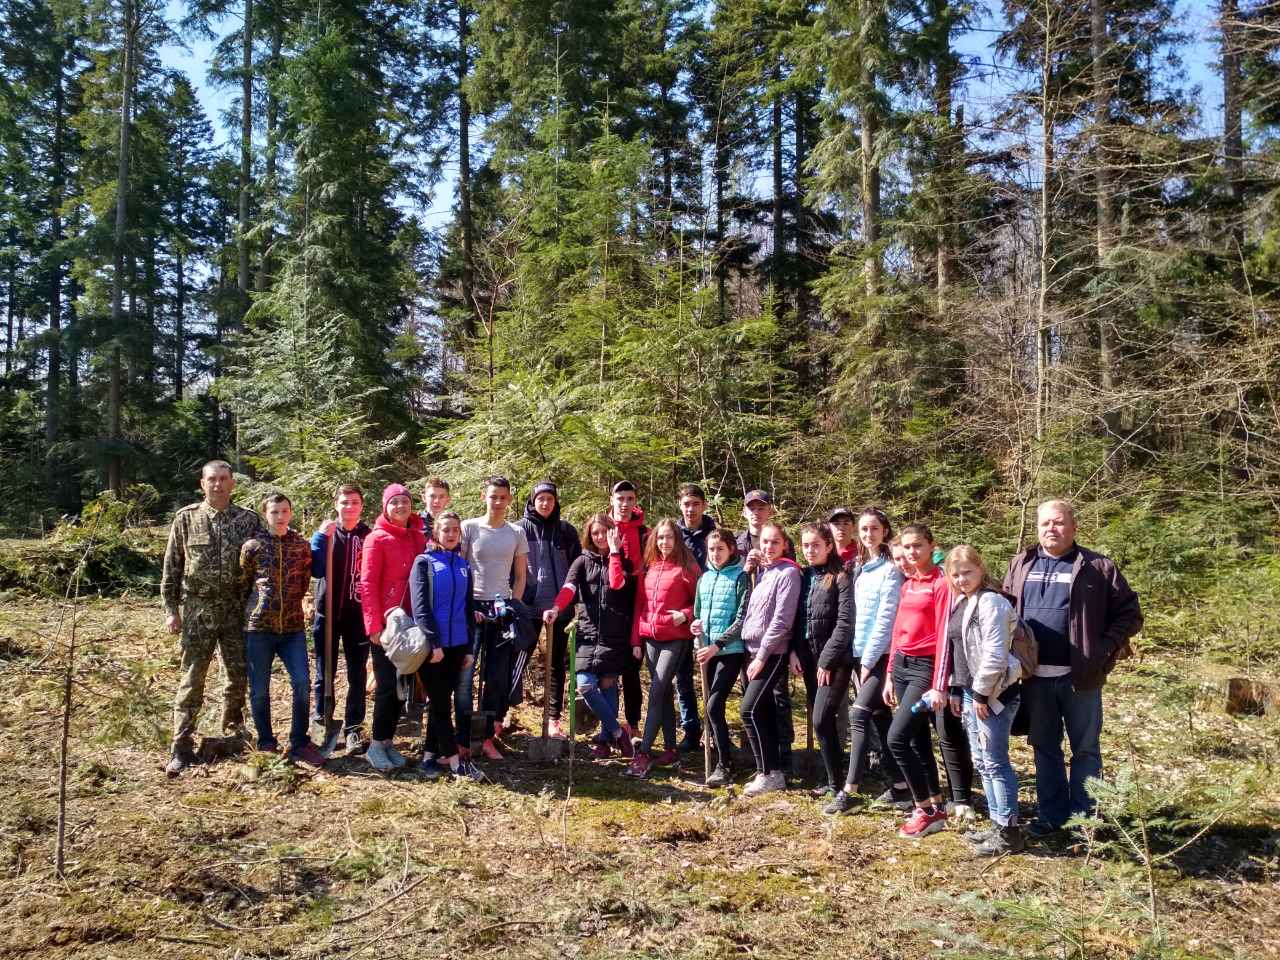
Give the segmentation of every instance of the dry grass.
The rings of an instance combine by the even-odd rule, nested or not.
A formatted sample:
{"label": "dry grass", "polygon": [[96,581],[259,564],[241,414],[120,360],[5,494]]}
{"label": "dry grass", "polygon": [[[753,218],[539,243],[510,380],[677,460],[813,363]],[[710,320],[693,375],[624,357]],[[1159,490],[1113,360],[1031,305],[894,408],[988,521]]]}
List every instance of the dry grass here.
{"label": "dry grass", "polygon": [[[318,773],[259,757],[204,765],[171,782],[162,774],[177,653],[154,602],[127,599],[83,604],[71,757],[66,880],[53,876],[62,647],[55,639],[61,609],[47,600],[0,605],[0,787],[5,793],[0,871],[0,955],[36,957],[398,957],[410,953],[444,957],[717,957],[1132,956],[1150,948],[1145,894],[1131,861],[1062,845],[991,863],[968,860],[963,841],[949,832],[915,844],[895,837],[893,816],[874,811],[830,821],[800,789],[750,802],[674,774],[637,784],[622,778],[620,765],[577,762],[573,799],[565,806],[566,762],[538,766],[521,761],[521,736],[489,785],[420,782],[411,774],[380,777],[359,759],[339,759]],[[1165,956],[1280,956],[1277,795],[1271,770],[1279,725],[1275,718],[1230,718],[1194,700],[1202,665],[1152,657],[1123,667],[1108,690],[1108,760],[1132,756],[1147,774],[1164,782],[1209,782],[1253,766],[1265,791],[1157,873]],[[274,684],[278,733],[288,724],[283,677]],[[1015,761],[1026,772],[1030,759],[1020,742]]]}

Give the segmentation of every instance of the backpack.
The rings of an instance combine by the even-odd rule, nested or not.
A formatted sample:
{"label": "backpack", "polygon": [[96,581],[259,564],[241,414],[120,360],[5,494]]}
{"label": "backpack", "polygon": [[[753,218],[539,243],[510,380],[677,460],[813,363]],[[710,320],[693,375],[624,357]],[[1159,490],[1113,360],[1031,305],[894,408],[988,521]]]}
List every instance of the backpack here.
{"label": "backpack", "polygon": [[408,676],[416,673],[431,652],[431,646],[424,631],[415,625],[409,614],[399,607],[386,612],[386,627],[381,638],[383,649],[400,676]]}
{"label": "backpack", "polygon": [[1019,615],[1013,631],[1010,653],[1020,664],[1022,677],[1027,678],[1035,676],[1039,661],[1039,645],[1033,631]]}

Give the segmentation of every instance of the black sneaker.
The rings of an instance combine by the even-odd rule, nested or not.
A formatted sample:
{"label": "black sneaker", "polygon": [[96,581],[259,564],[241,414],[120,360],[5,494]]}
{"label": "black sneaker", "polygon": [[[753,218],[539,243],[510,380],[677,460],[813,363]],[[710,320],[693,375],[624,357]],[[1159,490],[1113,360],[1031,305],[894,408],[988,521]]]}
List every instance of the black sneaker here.
{"label": "black sneaker", "polygon": [[875,798],[875,804],[882,806],[889,806],[897,810],[905,812],[911,809],[914,803],[909,789],[901,789],[892,786]]}
{"label": "black sneaker", "polygon": [[971,852],[973,857],[993,857],[1022,852],[1026,846],[1026,838],[1022,828],[1016,824],[1011,826],[999,826],[981,843],[975,846]]}
{"label": "black sneaker", "polygon": [[733,773],[731,769],[719,763],[710,776],[708,776],[705,782],[706,786],[715,788],[724,787],[733,781]]}
{"label": "black sneaker", "polygon": [[703,747],[700,731],[689,731],[684,734],[677,747],[678,751],[683,754],[688,754],[702,751]]}
{"label": "black sneaker", "polygon": [[842,789],[836,793],[829,803],[825,805],[822,812],[827,815],[841,815],[849,812],[858,806],[858,799],[856,795],[850,794]]}
{"label": "black sneaker", "polygon": [[175,747],[165,768],[166,775],[170,777],[176,777],[184,770],[196,763],[197,759],[193,751],[188,747]]}
{"label": "black sneaker", "polygon": [[1065,835],[1063,826],[1054,826],[1046,821],[1037,819],[1027,824],[1023,831],[1026,837],[1031,839],[1040,840],[1057,838]]}
{"label": "black sneaker", "polygon": [[972,844],[979,845],[983,843],[999,830],[999,825],[993,822],[989,822],[981,827],[973,827],[961,833],[963,839]]}
{"label": "black sneaker", "polygon": [[486,781],[487,778],[481,770],[469,759],[460,760],[457,768],[450,770],[451,776],[456,780],[465,780],[478,783]]}
{"label": "black sneaker", "polygon": [[810,791],[813,798],[819,800],[829,800],[833,798],[839,790],[832,785],[828,784],[814,788]]}

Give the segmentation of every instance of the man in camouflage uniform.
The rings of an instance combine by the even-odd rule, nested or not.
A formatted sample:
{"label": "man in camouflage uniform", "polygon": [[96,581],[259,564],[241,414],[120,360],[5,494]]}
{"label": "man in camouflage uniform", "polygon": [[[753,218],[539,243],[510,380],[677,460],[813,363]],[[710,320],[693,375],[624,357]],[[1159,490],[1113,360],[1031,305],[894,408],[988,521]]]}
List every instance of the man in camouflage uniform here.
{"label": "man in camouflage uniform", "polygon": [[170,633],[181,634],[181,677],[175,698],[173,750],[166,772],[173,777],[195,761],[193,740],[202,703],[207,672],[215,649],[220,651],[224,675],[222,730],[240,732],[243,726],[247,682],[244,633],[244,593],[241,584],[240,552],[243,542],[264,532],[258,513],[231,504],[230,496],[235,484],[229,463],[215,459],[202,467],[200,484],[205,500],[179,510],[174,518],[164,558],[161,591]]}

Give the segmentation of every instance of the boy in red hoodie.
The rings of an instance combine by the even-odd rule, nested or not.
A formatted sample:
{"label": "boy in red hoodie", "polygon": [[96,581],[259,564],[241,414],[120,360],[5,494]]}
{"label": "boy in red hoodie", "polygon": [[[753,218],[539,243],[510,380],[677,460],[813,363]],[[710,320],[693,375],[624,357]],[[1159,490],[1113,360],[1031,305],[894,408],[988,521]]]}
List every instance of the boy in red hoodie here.
{"label": "boy in red hoodie", "polygon": [[[639,572],[643,565],[643,548],[649,532],[644,523],[644,512],[639,506],[636,488],[629,480],[620,480],[611,489],[609,512],[621,539],[623,556],[630,562],[630,569]],[[622,674],[622,684],[625,720],[622,725],[626,735],[634,740],[637,735],[642,711],[643,697],[640,679],[640,660],[632,659]]]}

